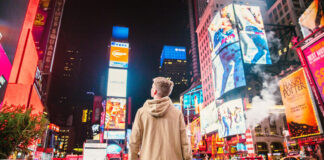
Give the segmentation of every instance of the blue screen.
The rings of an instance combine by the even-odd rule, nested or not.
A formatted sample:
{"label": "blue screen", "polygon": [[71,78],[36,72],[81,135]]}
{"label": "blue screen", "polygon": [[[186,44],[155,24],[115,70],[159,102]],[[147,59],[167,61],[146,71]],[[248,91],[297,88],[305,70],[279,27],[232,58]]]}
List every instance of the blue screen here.
{"label": "blue screen", "polygon": [[127,40],[128,38],[129,30],[130,29],[126,27],[114,26],[113,27],[112,37],[115,39],[122,40]]}
{"label": "blue screen", "polygon": [[161,67],[164,61],[164,59],[173,59],[182,60],[186,60],[186,48],[181,46],[167,46],[166,44],[163,48],[161,56],[161,57],[160,63]]}

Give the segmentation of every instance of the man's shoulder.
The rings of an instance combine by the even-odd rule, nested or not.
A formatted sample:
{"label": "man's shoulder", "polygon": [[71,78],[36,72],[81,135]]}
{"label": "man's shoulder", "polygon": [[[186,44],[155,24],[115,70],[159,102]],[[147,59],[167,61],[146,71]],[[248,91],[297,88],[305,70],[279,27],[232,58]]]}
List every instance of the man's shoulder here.
{"label": "man's shoulder", "polygon": [[182,112],[174,106],[174,105],[172,102],[171,109],[170,110],[174,113],[178,115],[182,114]]}

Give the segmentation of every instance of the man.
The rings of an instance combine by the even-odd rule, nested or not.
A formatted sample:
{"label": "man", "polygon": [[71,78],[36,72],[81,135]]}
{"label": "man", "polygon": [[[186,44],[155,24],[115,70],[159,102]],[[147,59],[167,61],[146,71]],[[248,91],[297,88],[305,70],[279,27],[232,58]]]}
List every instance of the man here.
{"label": "man", "polygon": [[[130,138],[130,149],[129,160],[136,160],[139,158],[142,160],[191,160],[191,149],[188,138],[187,139],[186,128],[182,113],[174,107],[170,98],[168,97],[172,91],[173,87],[173,82],[163,77],[158,77],[153,79],[153,83],[151,91],[152,100],[147,100],[141,108],[137,111]],[[137,155],[140,151],[140,156]]]}

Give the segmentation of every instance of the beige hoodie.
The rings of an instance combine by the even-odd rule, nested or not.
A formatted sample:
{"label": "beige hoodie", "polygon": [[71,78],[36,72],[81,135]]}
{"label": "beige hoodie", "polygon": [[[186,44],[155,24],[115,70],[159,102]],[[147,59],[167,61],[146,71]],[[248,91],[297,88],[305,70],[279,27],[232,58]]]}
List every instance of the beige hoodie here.
{"label": "beige hoodie", "polygon": [[132,131],[130,138],[130,147],[129,160],[138,160],[138,153],[140,150],[140,160],[191,160],[191,147],[190,147],[186,132],[186,128],[183,116],[181,112],[173,106],[171,99],[169,97],[165,97],[158,100],[147,100],[143,106],[137,112],[133,126]]}

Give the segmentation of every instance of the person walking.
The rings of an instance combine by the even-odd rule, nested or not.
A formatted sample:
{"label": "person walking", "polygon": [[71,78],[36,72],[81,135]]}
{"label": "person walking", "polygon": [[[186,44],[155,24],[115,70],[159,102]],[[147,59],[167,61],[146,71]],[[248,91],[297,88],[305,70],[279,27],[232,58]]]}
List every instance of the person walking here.
{"label": "person walking", "polygon": [[171,94],[173,87],[173,82],[166,78],[162,77],[153,78],[153,82],[151,90],[151,95],[152,99],[147,100],[141,108],[137,111],[130,138],[130,147],[129,160],[135,160],[139,159],[144,160],[192,160],[191,147],[187,135],[185,121],[182,112],[175,108],[169,96]]}

